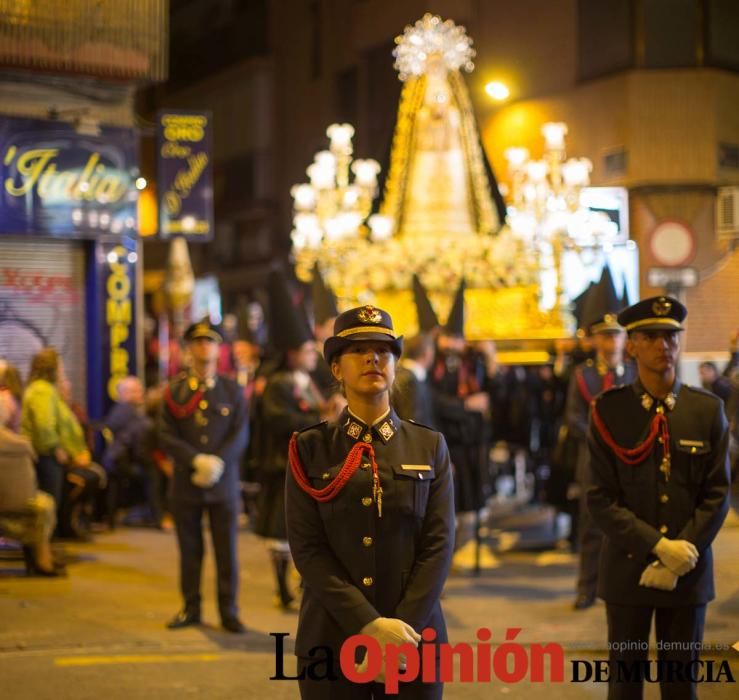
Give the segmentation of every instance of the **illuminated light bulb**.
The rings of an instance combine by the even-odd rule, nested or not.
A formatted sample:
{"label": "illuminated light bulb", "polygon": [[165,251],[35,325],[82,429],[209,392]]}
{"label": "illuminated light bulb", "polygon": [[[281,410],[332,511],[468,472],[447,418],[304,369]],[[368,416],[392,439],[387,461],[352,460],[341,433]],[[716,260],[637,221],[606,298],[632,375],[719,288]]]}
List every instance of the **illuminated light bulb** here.
{"label": "illuminated light bulb", "polygon": [[314,208],[316,203],[316,193],[312,185],[304,183],[292,187],[290,191],[295,203],[296,208],[299,210],[310,210]]}
{"label": "illuminated light bulb", "polygon": [[343,223],[339,217],[332,217],[327,219],[323,222],[327,240],[334,241],[341,239],[344,232]]}
{"label": "illuminated light bulb", "polygon": [[568,186],[586,186],[589,182],[589,176],[592,169],[592,162],[586,158],[573,159],[568,160],[562,164],[562,175],[565,182]]}
{"label": "illuminated light bulb", "polygon": [[349,210],[354,208],[357,204],[359,200],[360,195],[360,191],[358,187],[350,186],[344,192],[342,200],[342,204],[343,208]]}
{"label": "illuminated light bulb", "polygon": [[512,147],[505,150],[504,155],[511,168],[516,169],[520,168],[523,164],[527,162],[529,158],[529,150],[523,147]]}
{"label": "illuminated light bulb", "polygon": [[548,166],[546,162],[542,161],[529,161],[526,165],[526,171],[529,178],[532,182],[537,183],[543,182],[546,178],[548,171]]}
{"label": "illuminated light bulb", "polygon": [[377,180],[377,176],[380,171],[380,166],[378,162],[372,159],[356,159],[351,166],[352,171],[355,175],[357,184],[368,187],[375,187]]}
{"label": "illuminated light bulb", "polygon": [[562,122],[547,122],[542,127],[541,132],[544,137],[547,148],[557,150],[564,150],[564,138],[568,131],[567,125]]}
{"label": "illuminated light bulb", "polygon": [[294,224],[296,229],[303,235],[309,235],[316,231],[320,231],[320,223],[318,218],[315,214],[305,213],[299,213],[294,218]]}
{"label": "illuminated light bulb", "polygon": [[345,123],[343,124],[333,124],[328,127],[326,133],[330,140],[332,149],[351,152],[351,141],[354,134],[354,127],[349,124]]}
{"label": "illuminated light bulb", "polygon": [[485,92],[493,99],[497,101],[504,101],[510,96],[510,92],[507,86],[503,83],[499,81],[491,81],[485,85]]}
{"label": "illuminated light bulb", "polygon": [[379,214],[375,214],[369,217],[368,221],[371,231],[371,236],[372,240],[377,241],[385,240],[391,237],[393,233],[394,223],[391,217]]}
{"label": "illuminated light bulb", "polygon": [[324,165],[318,162],[315,162],[307,168],[306,172],[310,180],[312,186],[317,189],[330,189],[334,184],[335,170]]}

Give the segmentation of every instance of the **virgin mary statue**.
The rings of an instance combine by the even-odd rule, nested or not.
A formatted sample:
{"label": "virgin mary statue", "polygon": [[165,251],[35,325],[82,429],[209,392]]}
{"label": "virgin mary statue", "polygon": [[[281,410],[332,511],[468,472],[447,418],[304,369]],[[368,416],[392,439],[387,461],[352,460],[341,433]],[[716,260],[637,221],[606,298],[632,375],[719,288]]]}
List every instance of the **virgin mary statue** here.
{"label": "virgin mary statue", "polygon": [[504,206],[481,146],[469,94],[459,69],[472,70],[474,51],[463,27],[428,14],[396,39],[395,66],[403,85],[380,213],[392,219],[396,235],[419,239],[441,235],[465,236],[494,233],[502,226]]}

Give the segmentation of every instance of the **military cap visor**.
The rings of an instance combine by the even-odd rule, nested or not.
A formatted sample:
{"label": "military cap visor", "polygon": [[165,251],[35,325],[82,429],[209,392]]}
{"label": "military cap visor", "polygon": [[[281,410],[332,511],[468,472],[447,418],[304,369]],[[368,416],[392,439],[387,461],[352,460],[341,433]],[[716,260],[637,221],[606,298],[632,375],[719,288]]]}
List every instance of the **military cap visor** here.
{"label": "military cap visor", "polygon": [[618,321],[629,333],[633,331],[684,331],[682,323],[687,315],[687,308],[676,299],[665,296],[647,298],[635,304],[622,311],[618,316]]}
{"label": "military cap visor", "polygon": [[218,329],[208,322],[199,322],[189,326],[184,335],[185,341],[190,342],[199,339],[207,339],[218,343],[222,343],[223,339]]}
{"label": "military cap visor", "polygon": [[394,330],[391,317],[387,312],[372,306],[364,306],[351,309],[339,315],[334,324],[334,335],[328,338],[324,344],[324,357],[329,363],[344,351],[347,347],[356,342],[363,341],[385,342],[389,345],[393,354],[399,357],[402,353],[402,336],[396,336]]}
{"label": "military cap visor", "polygon": [[616,313],[607,313],[602,316],[591,323],[589,327],[589,331],[591,335],[623,332],[624,329],[618,322]]}

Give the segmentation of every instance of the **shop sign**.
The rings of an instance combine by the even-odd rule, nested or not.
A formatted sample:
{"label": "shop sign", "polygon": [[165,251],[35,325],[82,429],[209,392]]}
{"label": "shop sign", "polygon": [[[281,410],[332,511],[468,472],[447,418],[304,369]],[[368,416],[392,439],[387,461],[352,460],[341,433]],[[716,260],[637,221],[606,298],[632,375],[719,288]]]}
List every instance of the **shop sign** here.
{"label": "shop sign", "polygon": [[157,178],[159,219],[159,237],[168,238],[174,235],[182,235],[190,240],[209,241],[213,236],[213,194],[211,152],[211,141],[212,121],[209,113],[182,111],[163,111],[158,114],[158,132],[157,144],[158,174]]}
{"label": "shop sign", "polygon": [[137,159],[137,140],[134,130],[101,126],[90,133],[80,134],[71,123],[2,117],[0,121],[0,234],[90,238],[102,235],[119,234],[132,235],[136,233],[137,190],[134,183],[138,174]]}
{"label": "shop sign", "polygon": [[95,245],[93,269],[88,279],[89,331],[88,365],[91,377],[100,377],[101,381],[91,382],[88,399],[90,415],[97,419],[105,415],[114,402],[118,400],[117,386],[121,379],[137,373],[136,342],[136,266],[138,255],[134,239],[126,239],[118,243],[100,239]]}

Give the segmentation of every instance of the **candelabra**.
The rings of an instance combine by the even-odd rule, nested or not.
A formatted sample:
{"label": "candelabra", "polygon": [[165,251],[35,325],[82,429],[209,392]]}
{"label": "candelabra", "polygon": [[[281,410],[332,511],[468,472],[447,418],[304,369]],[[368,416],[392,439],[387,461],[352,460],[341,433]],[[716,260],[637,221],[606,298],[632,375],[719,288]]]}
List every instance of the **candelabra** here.
{"label": "candelabra", "polygon": [[330,141],[329,149],[318,152],[306,172],[311,182],[296,185],[290,190],[294,200],[294,227],[291,236],[295,250],[316,249],[322,245],[332,243],[366,234],[365,220],[370,226],[372,240],[381,240],[392,235],[392,221],[386,217],[374,214],[367,220],[377,188],[377,176],[380,170],[379,164],[373,159],[352,159],[354,128],[349,124],[331,124],[325,132]]}
{"label": "candelabra", "polygon": [[528,149],[520,147],[510,148],[504,152],[509,165],[511,186],[508,222],[513,232],[540,256],[542,270],[550,270],[554,275],[554,302],[552,313],[569,322],[562,282],[562,259],[565,248],[599,247],[603,238],[612,233],[613,223],[602,213],[594,212],[580,203],[581,190],[589,184],[592,162],[586,158],[566,158],[565,147],[566,123],[545,123],[541,129],[545,142],[545,149],[541,160],[530,159]]}

